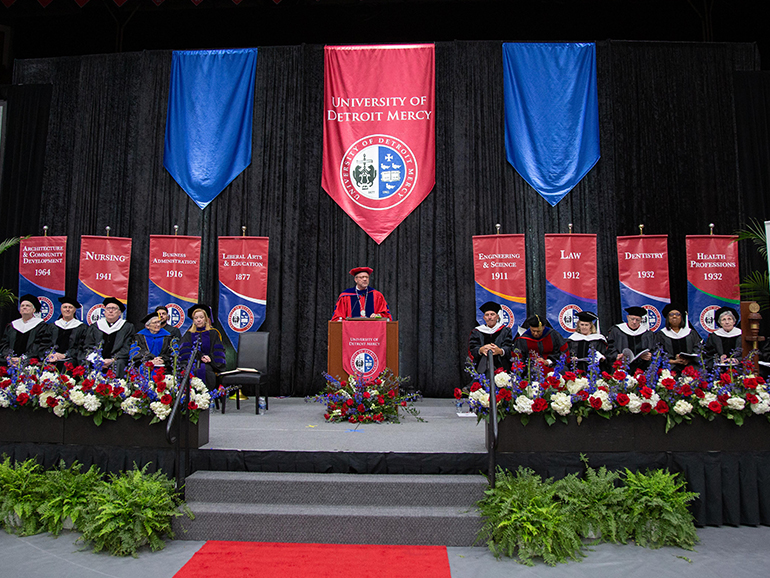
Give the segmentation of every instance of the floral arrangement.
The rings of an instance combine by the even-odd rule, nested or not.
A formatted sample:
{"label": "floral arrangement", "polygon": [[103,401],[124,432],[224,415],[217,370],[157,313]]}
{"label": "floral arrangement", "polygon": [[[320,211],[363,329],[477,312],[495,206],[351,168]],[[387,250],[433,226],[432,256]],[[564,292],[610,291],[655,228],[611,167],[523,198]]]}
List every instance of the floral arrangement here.
{"label": "floral arrangement", "polygon": [[[654,354],[648,370],[630,373],[627,365],[615,363],[612,373],[600,370],[598,362],[581,371],[567,365],[566,356],[552,367],[546,367],[531,360],[515,362],[510,373],[500,369],[494,374],[498,420],[510,415],[519,415],[525,425],[533,414],[541,414],[549,425],[558,420],[566,423],[570,415],[576,416],[578,423],[591,412],[606,418],[626,413],[666,416],[666,432],[678,424],[691,421],[696,414],[710,421],[720,414],[740,425],[748,417],[765,415],[770,422],[770,394],[764,379],[756,373],[755,364],[750,356],[734,366],[709,371],[688,365],[678,376],[672,371],[666,353],[659,349]],[[468,367],[474,381],[467,392],[455,389],[455,398],[460,399],[467,396],[470,409],[481,419],[489,419],[490,390],[488,378]]]}
{"label": "floral arrangement", "polygon": [[307,398],[306,401],[316,401],[326,405],[325,420],[332,422],[367,423],[380,423],[386,421],[399,423],[399,412],[403,411],[412,415],[419,420],[419,411],[411,404],[421,399],[420,393],[405,393],[400,386],[410,378],[396,377],[391,370],[387,368],[376,377],[367,381],[362,374],[348,376],[348,380],[343,382],[324,372],[327,387],[317,396]]}
{"label": "floral arrangement", "polygon": [[[21,357],[18,363],[0,368],[0,408],[39,410],[46,410],[62,418],[74,413],[93,417],[95,424],[100,425],[104,419],[113,420],[124,414],[138,418],[145,415],[152,415],[151,423],[165,420],[170,414],[180,381],[174,374],[173,368],[169,374],[164,367],[154,367],[150,362],[128,370],[125,378],[118,378],[111,369],[103,372],[98,355],[96,360],[77,367],[65,362],[65,372],[58,371],[55,365],[44,363],[37,359]],[[200,411],[208,411],[213,399],[223,393],[208,391],[203,381],[196,377],[191,377],[190,398],[181,400],[190,412],[190,420],[196,424]]]}

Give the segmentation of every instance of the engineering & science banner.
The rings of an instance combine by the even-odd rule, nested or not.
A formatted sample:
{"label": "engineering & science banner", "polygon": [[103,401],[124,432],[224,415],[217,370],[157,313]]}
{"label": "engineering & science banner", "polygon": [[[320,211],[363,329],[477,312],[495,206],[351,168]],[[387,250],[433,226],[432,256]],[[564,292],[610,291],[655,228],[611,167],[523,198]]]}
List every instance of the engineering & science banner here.
{"label": "engineering & science banner", "polygon": [[473,251],[475,286],[476,317],[479,324],[484,324],[483,313],[477,308],[489,301],[494,301],[501,304],[502,311],[501,320],[511,329],[523,323],[526,317],[526,276],[525,237],[522,233],[511,235],[490,235],[473,237]]}
{"label": "engineering & science banner", "polygon": [[597,266],[596,251],[597,243],[595,234],[546,234],[545,238],[546,296],[546,317],[553,327],[566,337],[575,332],[577,324],[576,313],[586,310],[597,313],[597,279],[596,274]]}
{"label": "engineering & science banner", "polygon": [[60,313],[60,304],[58,298],[64,296],[65,292],[66,270],[66,236],[40,237],[29,237],[20,241],[19,275],[19,296],[30,294],[36,296],[40,300],[41,308],[40,315],[45,323],[57,318]]}
{"label": "engineering & science banner", "polygon": [[103,315],[102,301],[107,297],[114,297],[127,305],[132,239],[128,238],[97,236],[81,236],[80,265],[77,300],[83,305],[77,317],[89,325],[98,321]]}
{"label": "engineering & science banner", "polygon": [[192,321],[187,315],[187,310],[198,301],[199,274],[201,238],[193,236],[161,235],[151,235],[149,249],[149,268],[148,311],[160,305],[165,305],[168,309],[169,317],[168,324],[178,328],[183,334],[190,326]]}
{"label": "engineering & science banner", "polygon": [[670,301],[669,277],[667,239],[666,235],[617,236],[617,247],[621,304],[621,319],[625,319],[626,315],[623,311],[628,307],[641,305],[647,312],[647,322],[650,331],[657,331],[666,324],[662,317],[662,310]]}

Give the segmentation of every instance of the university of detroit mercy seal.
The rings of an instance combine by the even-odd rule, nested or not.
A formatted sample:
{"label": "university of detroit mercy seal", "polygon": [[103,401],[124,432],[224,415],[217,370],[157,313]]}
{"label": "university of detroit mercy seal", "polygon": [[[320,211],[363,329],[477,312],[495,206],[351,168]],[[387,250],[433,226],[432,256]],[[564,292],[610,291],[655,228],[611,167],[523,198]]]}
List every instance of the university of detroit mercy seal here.
{"label": "university of detroit mercy seal", "polygon": [[374,375],[378,374],[379,362],[378,356],[370,349],[363,348],[355,351],[350,358],[350,364],[354,371],[357,373],[363,374],[364,379],[368,379]]}
{"label": "university of detroit mercy seal", "polygon": [[244,305],[237,305],[231,309],[228,316],[228,326],[234,331],[240,333],[247,331],[253,326],[255,319],[254,314],[250,308]]}
{"label": "university of detroit mercy seal", "polygon": [[357,204],[367,209],[376,210],[387,210],[403,202],[413,191],[417,181],[418,169],[415,157],[409,147],[400,139],[386,135],[370,135],[356,141],[347,149],[340,166],[340,178],[346,194]]}

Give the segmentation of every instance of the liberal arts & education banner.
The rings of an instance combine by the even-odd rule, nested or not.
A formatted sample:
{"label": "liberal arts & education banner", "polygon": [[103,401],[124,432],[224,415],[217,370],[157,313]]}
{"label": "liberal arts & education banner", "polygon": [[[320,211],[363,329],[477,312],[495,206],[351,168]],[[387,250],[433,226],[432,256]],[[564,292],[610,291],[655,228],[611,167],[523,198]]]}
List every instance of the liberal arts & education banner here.
{"label": "liberal arts & education banner", "polygon": [[523,323],[526,317],[526,276],[525,237],[522,233],[513,235],[490,235],[473,237],[473,250],[475,285],[476,315],[479,325],[484,323],[483,314],[478,308],[490,300],[499,303],[502,309],[501,320],[511,329]]}
{"label": "liberal arts & education banner", "polygon": [[347,214],[379,245],[427,196],[435,184],[435,70],[434,44],[413,45],[357,46],[325,46],[324,123],[322,187]]}
{"label": "liberal arts & education banner", "polygon": [[167,307],[169,315],[168,323],[177,328],[183,333],[191,326],[192,321],[187,315],[187,310],[198,301],[199,269],[201,246],[201,238],[193,236],[161,235],[150,235],[149,260],[148,312],[158,306],[163,305]]}
{"label": "liberal arts & education banner", "polygon": [[577,313],[584,311],[597,313],[597,283],[596,234],[546,234],[545,239],[546,295],[547,319],[565,338],[576,331],[577,324]]}
{"label": "liberal arts & education banner", "polygon": [[64,296],[65,292],[66,270],[66,236],[27,237],[20,241],[19,276],[19,296],[30,294],[36,296],[40,300],[41,308],[40,315],[45,323],[57,318],[60,313],[60,304],[58,298]]}
{"label": "liberal arts & education banner", "polygon": [[662,310],[670,302],[667,235],[637,235],[635,236],[617,236],[617,247],[621,304],[621,319],[625,319],[626,315],[623,311],[628,307],[635,306],[643,307],[647,312],[647,321],[650,331],[657,331],[666,324],[662,317]]}
{"label": "liberal arts & education banner", "polygon": [[128,238],[93,236],[81,236],[80,266],[77,299],[82,305],[79,315],[80,320],[90,325],[98,321],[103,315],[103,300],[107,297],[114,297],[126,305],[127,303],[132,240]]}

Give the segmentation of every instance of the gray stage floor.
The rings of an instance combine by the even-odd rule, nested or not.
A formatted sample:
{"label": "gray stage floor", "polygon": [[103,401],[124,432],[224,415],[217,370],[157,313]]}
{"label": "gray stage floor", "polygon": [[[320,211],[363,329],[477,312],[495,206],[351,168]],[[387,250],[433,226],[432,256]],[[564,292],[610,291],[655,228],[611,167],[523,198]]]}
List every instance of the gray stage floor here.
{"label": "gray stage floor", "polygon": [[308,402],[300,398],[269,398],[270,410],[255,416],[254,398],[241,402],[241,410],[236,409],[234,400],[228,400],[225,415],[215,411],[211,416],[210,439],[204,449],[274,450],[289,451],[406,452],[449,453],[485,453],[485,422],[477,424],[475,417],[458,417],[453,399],[425,399],[415,404],[424,422],[404,413],[399,424],[388,423],[374,424],[328,423],[323,420],[324,406],[317,402]]}

